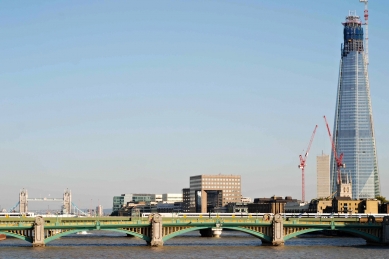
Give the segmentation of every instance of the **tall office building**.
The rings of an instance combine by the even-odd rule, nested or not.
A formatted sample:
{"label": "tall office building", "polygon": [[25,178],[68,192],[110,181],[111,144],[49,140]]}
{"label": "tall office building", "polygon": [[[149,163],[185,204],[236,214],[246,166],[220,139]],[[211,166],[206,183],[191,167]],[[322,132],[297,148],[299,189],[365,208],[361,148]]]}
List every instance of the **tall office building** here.
{"label": "tall office building", "polygon": [[224,207],[229,203],[234,203],[241,202],[241,177],[237,175],[199,175],[190,177],[190,212],[206,213],[211,211],[214,212]]}
{"label": "tall office building", "polygon": [[329,155],[321,154],[323,155],[317,156],[317,198],[322,198],[329,197],[331,193],[330,192],[330,162]]}
{"label": "tall office building", "polygon": [[182,189],[183,203],[182,208],[183,212],[190,212],[190,188],[184,188]]}
{"label": "tall office building", "polygon": [[[347,176],[351,179],[352,187],[352,199],[367,198],[373,198],[377,195],[380,195],[380,184],[378,170],[375,141],[373,120],[367,64],[367,59],[365,55],[362,24],[360,18],[354,13],[350,12],[343,24],[344,43],[342,44],[339,76],[334,124],[333,138],[338,156],[342,153],[344,154],[343,161],[347,168],[341,168],[341,173],[342,181],[347,181]],[[332,151],[331,162],[331,192],[337,191],[337,167],[336,160]]]}

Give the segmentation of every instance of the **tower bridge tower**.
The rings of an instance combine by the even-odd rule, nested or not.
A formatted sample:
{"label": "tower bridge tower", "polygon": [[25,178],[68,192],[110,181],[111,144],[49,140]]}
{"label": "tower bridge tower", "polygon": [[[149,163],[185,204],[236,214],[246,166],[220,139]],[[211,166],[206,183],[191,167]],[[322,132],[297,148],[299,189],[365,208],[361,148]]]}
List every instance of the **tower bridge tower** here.
{"label": "tower bridge tower", "polygon": [[19,209],[20,213],[27,213],[28,211],[28,194],[27,190],[23,189],[22,189],[19,194]]}
{"label": "tower bridge tower", "polygon": [[28,193],[26,189],[22,189],[19,194],[19,212],[22,213],[27,213],[28,211],[28,202],[34,201],[47,202],[63,202],[62,209],[63,214],[69,214],[73,211],[70,210],[72,209],[71,192],[68,188],[64,191],[63,198],[28,198]]}

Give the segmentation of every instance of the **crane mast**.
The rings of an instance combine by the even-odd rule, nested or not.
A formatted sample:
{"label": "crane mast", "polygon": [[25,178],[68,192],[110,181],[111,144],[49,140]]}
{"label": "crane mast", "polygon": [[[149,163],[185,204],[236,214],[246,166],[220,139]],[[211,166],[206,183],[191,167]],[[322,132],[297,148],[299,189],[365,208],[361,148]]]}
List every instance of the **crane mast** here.
{"label": "crane mast", "polygon": [[368,15],[368,0],[360,0],[361,3],[364,3],[364,16],[365,24],[364,22],[365,28],[365,43],[364,41],[365,49],[365,59],[366,65],[369,65],[369,61],[368,44]]}
{"label": "crane mast", "polygon": [[316,125],[312,134],[308,147],[304,156],[304,157],[301,155],[299,155],[300,161],[300,163],[298,167],[302,170],[302,200],[304,203],[305,199],[305,171],[306,161],[312,144],[318,125]]}
{"label": "crane mast", "polygon": [[324,118],[326,125],[328,133],[332,147],[332,150],[336,161],[337,167],[337,183],[340,184],[341,182],[341,175],[340,168],[344,168],[347,166],[342,162],[343,158],[343,153],[341,153],[338,157],[336,150],[335,144],[334,144],[330,129],[328,123],[326,119],[326,116],[324,116]]}

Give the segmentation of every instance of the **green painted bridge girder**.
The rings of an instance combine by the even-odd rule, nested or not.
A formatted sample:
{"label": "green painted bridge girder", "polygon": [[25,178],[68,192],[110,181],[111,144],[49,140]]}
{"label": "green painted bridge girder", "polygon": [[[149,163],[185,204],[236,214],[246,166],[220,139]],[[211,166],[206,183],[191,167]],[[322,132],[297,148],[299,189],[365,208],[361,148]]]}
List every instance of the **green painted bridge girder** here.
{"label": "green painted bridge girder", "polygon": [[240,227],[226,227],[224,228],[234,230],[242,232],[247,233],[260,239],[263,241],[267,242],[271,242],[273,238],[260,232],[258,232],[248,229]]}
{"label": "green painted bridge girder", "polygon": [[110,228],[133,228],[144,227],[148,227],[151,225],[149,224],[101,224],[95,223],[97,224],[75,224],[53,225],[45,225],[45,229],[82,229],[89,228],[97,230],[99,229]]}
{"label": "green painted bridge girder", "polygon": [[30,237],[17,234],[9,232],[4,231],[0,231],[0,234],[4,234],[4,235],[20,239],[26,241],[30,243],[34,242],[33,241]]}
{"label": "green painted bridge girder", "polygon": [[32,226],[11,226],[9,227],[0,227],[0,231],[5,230],[5,231],[8,230],[30,230],[35,228]]}
{"label": "green painted bridge girder", "polygon": [[164,242],[176,236],[181,235],[185,233],[191,232],[194,231],[203,229],[207,229],[211,227],[207,226],[202,226],[198,227],[194,226],[192,226],[189,228],[177,231],[165,236],[162,238],[163,242]]}
{"label": "green painted bridge girder", "polygon": [[[360,231],[353,229],[344,228],[342,229],[335,229],[333,230],[345,232],[364,239],[370,241],[377,243],[380,243],[380,238],[373,235],[369,234],[365,232]],[[329,229],[321,228],[309,228],[311,229],[306,229],[299,231],[293,233],[288,235],[284,236],[284,241],[286,241],[290,239],[298,236],[303,234],[320,231],[327,230]]]}
{"label": "green painted bridge girder", "polygon": [[284,227],[299,227],[318,228],[322,228],[334,226],[339,228],[343,227],[350,228],[363,228],[378,229],[382,228],[382,225],[378,223],[367,225],[369,224],[360,223],[362,224],[341,224],[339,223],[331,224],[331,222],[328,224],[303,224],[299,223],[293,224],[283,224]]}
{"label": "green painted bridge girder", "polygon": [[[163,237],[164,242],[174,237],[190,232],[205,229],[211,229],[215,226],[192,226],[189,228],[183,229],[172,233]],[[247,233],[256,237],[266,242],[271,242],[272,238],[262,233],[239,227],[228,227],[224,226],[221,228],[225,229],[229,229]]]}
{"label": "green painted bridge girder", "polygon": [[[122,229],[118,229],[114,228],[108,229],[109,228],[105,229],[98,229],[100,230],[111,231],[123,233],[132,235],[133,236],[137,237],[146,241],[147,242],[151,241],[150,237],[134,232]],[[44,239],[45,244],[62,237],[76,233],[80,231],[80,229],[74,229],[66,231],[54,235]],[[91,228],[85,228],[81,230],[88,231],[92,231],[97,229]]]}

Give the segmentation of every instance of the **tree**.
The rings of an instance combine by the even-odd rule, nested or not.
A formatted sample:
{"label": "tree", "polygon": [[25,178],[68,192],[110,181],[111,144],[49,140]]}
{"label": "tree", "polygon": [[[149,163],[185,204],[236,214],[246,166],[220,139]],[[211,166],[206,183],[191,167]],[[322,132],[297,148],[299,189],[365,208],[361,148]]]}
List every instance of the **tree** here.
{"label": "tree", "polygon": [[381,202],[381,204],[386,203],[389,201],[385,199],[387,198],[386,197],[378,195],[375,197],[375,198]]}

